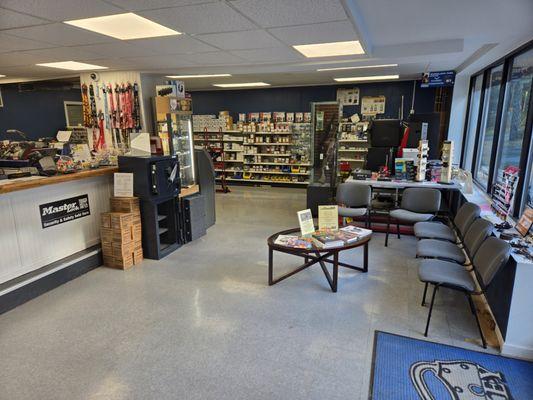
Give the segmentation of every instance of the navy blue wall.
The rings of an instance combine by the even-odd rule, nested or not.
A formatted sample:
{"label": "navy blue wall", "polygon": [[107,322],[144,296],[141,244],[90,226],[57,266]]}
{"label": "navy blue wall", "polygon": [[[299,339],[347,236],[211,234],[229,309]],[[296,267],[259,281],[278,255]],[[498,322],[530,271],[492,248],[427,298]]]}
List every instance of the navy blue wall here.
{"label": "navy blue wall", "polygon": [[[401,96],[404,95],[404,118],[408,117],[411,106],[413,86],[413,81],[391,82],[326,86],[293,87],[264,89],[236,90],[192,91],[193,109],[195,114],[217,114],[222,110],[228,110],[235,119],[239,112],[267,112],[272,111],[301,112],[310,111],[310,102],[331,101],[336,100],[336,90],[340,87],[358,87],[360,91],[360,99],[364,96],[375,96],[382,95],[386,96],[386,113],[379,118],[397,118],[401,102]],[[420,113],[433,112],[435,93],[435,88],[419,88],[418,81],[415,98],[415,112]],[[345,114],[360,113],[360,106],[345,107]]]}
{"label": "navy blue wall", "polygon": [[17,129],[26,133],[29,138],[34,139],[42,137],[50,137],[55,136],[58,130],[65,128],[66,124],[64,112],[64,101],[81,101],[81,94],[79,89],[67,89],[48,91],[38,90],[34,91],[22,92],[18,92],[18,85],[12,84],[0,85],[4,106],[0,108],[0,139],[13,139],[12,136],[6,137],[5,131],[8,129]]}

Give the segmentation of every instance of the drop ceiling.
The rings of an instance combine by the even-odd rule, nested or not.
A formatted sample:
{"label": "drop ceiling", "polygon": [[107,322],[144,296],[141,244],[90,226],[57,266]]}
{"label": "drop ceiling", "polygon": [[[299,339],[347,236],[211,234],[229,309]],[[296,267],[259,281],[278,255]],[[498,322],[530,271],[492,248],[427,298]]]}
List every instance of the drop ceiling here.
{"label": "drop ceiling", "polygon": [[[53,78],[72,75],[72,72],[40,67],[35,64],[70,60],[106,66],[111,70],[133,70],[160,75],[213,74],[230,73],[232,77],[192,79],[186,82],[187,89],[210,89],[213,83],[229,83],[263,81],[275,86],[325,84],[333,84],[336,77],[400,74],[400,79],[412,79],[427,70],[461,69],[471,73],[490,62],[499,49],[509,49],[533,38],[533,0],[486,0],[431,2],[424,0],[242,0],[66,0],[46,1],[24,0],[0,0],[0,74],[7,75],[0,82]],[[132,12],[184,34],[175,36],[123,41],[65,24],[62,21],[117,14]],[[320,58],[306,58],[291,46],[325,42],[359,40],[365,51],[364,55]],[[398,67],[317,72],[317,69],[351,66],[371,66],[378,64],[398,64]]]}

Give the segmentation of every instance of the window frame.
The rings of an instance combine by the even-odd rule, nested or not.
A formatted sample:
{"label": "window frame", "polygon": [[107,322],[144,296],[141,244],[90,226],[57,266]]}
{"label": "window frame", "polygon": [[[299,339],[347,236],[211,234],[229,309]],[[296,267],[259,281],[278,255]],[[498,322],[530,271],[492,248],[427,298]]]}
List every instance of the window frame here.
{"label": "window frame", "polygon": [[[503,109],[506,92],[515,58],[528,51],[533,50],[533,39],[510,53],[471,75],[469,85],[467,107],[463,130],[463,140],[461,148],[461,167],[465,168],[465,154],[468,130],[468,126],[471,110],[472,91],[475,90],[475,80],[479,75],[483,76],[476,128],[474,132],[475,136],[472,163],[470,169],[475,184],[490,196],[496,177],[496,164],[500,135]],[[502,77],[500,84],[493,139],[489,164],[489,174],[486,188],[477,180],[475,175],[478,158],[478,149],[487,87],[491,70],[503,64]],[[533,78],[528,108],[526,123],[520,156],[519,167],[520,168],[518,185],[515,192],[512,217],[517,218],[524,207],[525,195],[525,186],[529,184],[526,180],[533,172],[533,167],[528,168],[530,163],[529,157],[533,152],[532,130],[533,126]]]}
{"label": "window frame", "polygon": [[[475,83],[480,74],[476,75],[472,75],[470,78],[468,96],[467,105],[463,130],[463,138],[462,142],[460,160],[460,164],[461,168],[465,168],[466,159],[466,155],[465,151],[468,140],[470,114],[472,113],[471,106],[472,99],[475,89]],[[476,129],[471,132],[475,137],[477,133],[477,120],[476,123]],[[474,136],[474,147],[475,145],[476,139]],[[483,81],[481,91],[483,93]],[[482,75],[482,82],[484,78]],[[478,111],[478,117],[479,115],[479,109]],[[480,103],[478,107],[482,104]],[[474,159],[472,157],[472,162]]]}

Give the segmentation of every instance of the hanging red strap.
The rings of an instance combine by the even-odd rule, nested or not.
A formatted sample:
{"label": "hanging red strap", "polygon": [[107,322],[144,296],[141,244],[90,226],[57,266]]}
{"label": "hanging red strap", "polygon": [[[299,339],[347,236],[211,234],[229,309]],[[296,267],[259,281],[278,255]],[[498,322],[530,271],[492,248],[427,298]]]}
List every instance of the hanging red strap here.
{"label": "hanging red strap", "polygon": [[408,127],[406,127],[399,147],[397,153],[397,157],[402,157],[403,155],[403,149],[406,148],[408,141],[410,132],[410,128]]}
{"label": "hanging red strap", "polygon": [[104,122],[104,117],[103,113],[100,112],[99,117],[99,133],[97,149],[99,150],[107,148],[106,147],[105,137]]}

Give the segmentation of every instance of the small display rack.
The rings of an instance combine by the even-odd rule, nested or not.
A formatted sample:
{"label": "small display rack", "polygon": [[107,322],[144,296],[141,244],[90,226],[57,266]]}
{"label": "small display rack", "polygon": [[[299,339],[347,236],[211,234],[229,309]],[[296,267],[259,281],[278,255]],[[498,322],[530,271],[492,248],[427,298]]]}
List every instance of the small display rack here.
{"label": "small display rack", "polygon": [[339,173],[342,175],[344,171],[350,171],[363,168],[364,166],[369,145],[367,130],[368,122],[351,122],[348,118],[343,118],[339,125],[339,130],[337,150],[337,158],[339,169]]}

